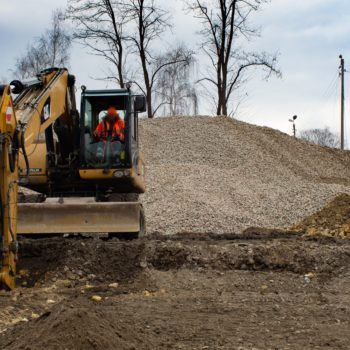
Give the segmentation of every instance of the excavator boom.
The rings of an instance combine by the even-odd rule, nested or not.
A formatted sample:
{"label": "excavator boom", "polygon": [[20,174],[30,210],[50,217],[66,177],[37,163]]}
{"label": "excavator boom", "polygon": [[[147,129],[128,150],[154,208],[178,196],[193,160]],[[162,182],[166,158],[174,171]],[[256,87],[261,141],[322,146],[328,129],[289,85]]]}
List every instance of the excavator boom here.
{"label": "excavator boom", "polygon": [[18,132],[17,123],[14,115],[11,94],[11,90],[9,86],[0,86],[1,99],[0,102],[0,187],[0,214],[1,218],[0,239],[0,251],[2,256],[0,260],[0,285],[10,289],[14,288],[15,284],[16,264],[18,250],[16,221],[17,215],[17,206],[18,170],[16,166],[18,157],[17,153],[18,145]]}

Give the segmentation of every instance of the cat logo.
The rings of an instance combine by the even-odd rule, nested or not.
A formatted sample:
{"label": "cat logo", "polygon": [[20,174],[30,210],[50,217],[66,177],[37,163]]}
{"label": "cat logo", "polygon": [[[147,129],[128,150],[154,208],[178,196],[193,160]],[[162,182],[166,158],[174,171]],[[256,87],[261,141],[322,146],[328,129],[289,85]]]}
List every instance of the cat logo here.
{"label": "cat logo", "polygon": [[[30,168],[29,171],[30,174],[40,173],[42,172],[42,168]],[[26,172],[26,169],[20,169],[20,173],[23,174],[27,173]]]}
{"label": "cat logo", "polygon": [[38,173],[42,172],[42,169],[40,168],[30,168],[29,171],[31,173]]}

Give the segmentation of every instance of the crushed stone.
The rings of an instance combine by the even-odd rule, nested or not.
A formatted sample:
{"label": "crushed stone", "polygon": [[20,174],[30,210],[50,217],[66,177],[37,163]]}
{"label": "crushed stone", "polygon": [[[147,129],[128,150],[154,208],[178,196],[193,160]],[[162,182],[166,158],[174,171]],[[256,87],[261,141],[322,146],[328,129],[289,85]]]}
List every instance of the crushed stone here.
{"label": "crushed stone", "polygon": [[270,128],[251,125],[228,117],[170,117],[166,118],[146,119],[140,121],[141,148],[145,158],[147,183],[147,192],[141,198],[145,208],[148,233],[161,233],[170,234],[191,232],[206,233],[213,232],[217,233],[240,232],[252,226],[288,228],[319,210],[329,201],[340,193],[350,193],[350,152],[314,145]]}

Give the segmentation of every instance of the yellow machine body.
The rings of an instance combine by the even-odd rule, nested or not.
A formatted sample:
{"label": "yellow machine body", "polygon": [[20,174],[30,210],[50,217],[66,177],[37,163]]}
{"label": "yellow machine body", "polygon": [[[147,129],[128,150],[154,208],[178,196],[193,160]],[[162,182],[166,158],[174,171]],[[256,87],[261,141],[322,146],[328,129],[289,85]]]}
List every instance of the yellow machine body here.
{"label": "yellow machine body", "polygon": [[17,257],[17,206],[18,170],[15,165],[17,161],[18,157],[13,147],[13,140],[16,136],[17,124],[13,112],[13,105],[10,87],[2,87],[2,94],[0,102],[0,160],[1,164],[0,169],[0,210],[1,220],[0,243],[0,251],[2,255],[0,269],[0,280],[2,284],[11,289],[15,286],[16,263]]}
{"label": "yellow machine body", "polygon": [[[68,233],[107,233],[112,234],[129,233],[140,235],[145,232],[143,210],[135,195],[145,192],[144,163],[138,148],[138,126],[137,113],[144,110],[144,97],[133,95],[129,89],[83,91],[81,114],[76,111],[74,79],[67,70],[54,68],[43,71],[33,81],[26,83],[15,81],[9,85],[0,87],[0,225],[0,287],[11,289],[15,287],[16,265],[18,250],[17,235],[63,234]],[[107,108],[112,104],[123,114],[125,125],[125,141],[111,139],[95,141],[93,132]],[[39,203],[17,203],[19,184],[42,194],[43,201]],[[13,101],[13,93],[18,95]],[[104,153],[100,155],[101,147]]]}

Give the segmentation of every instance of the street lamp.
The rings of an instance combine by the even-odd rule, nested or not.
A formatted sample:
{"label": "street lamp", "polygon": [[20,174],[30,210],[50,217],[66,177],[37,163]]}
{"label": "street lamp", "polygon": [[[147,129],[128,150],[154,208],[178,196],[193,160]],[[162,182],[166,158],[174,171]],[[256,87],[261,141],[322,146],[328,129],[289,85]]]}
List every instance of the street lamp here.
{"label": "street lamp", "polygon": [[291,120],[290,118],[289,121],[290,122],[294,123],[293,124],[293,136],[296,137],[296,131],[295,120],[297,119],[297,115],[294,115]]}

